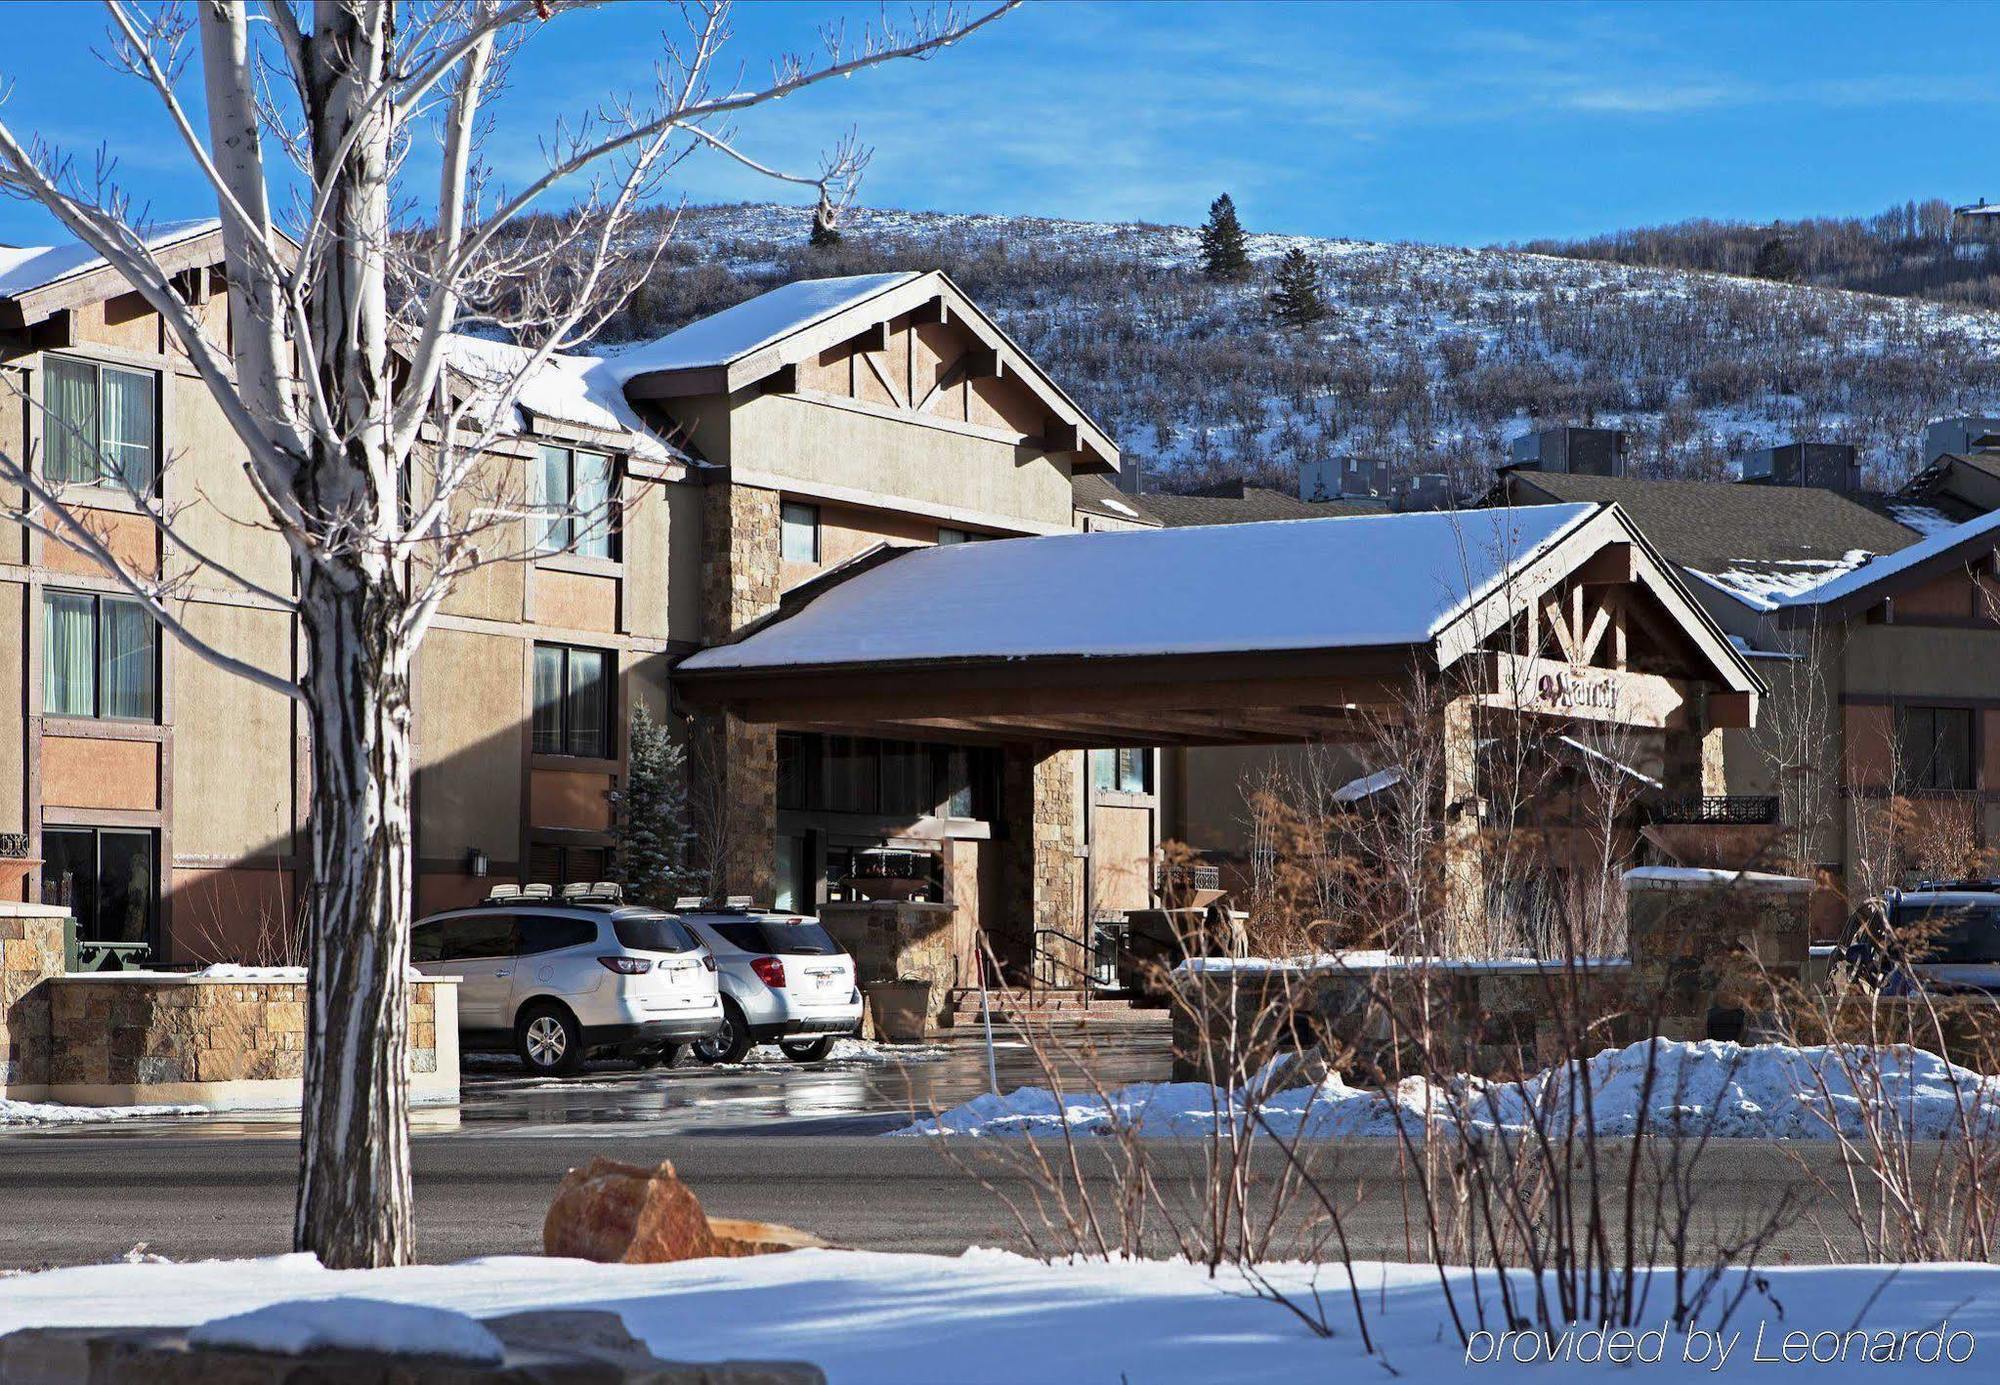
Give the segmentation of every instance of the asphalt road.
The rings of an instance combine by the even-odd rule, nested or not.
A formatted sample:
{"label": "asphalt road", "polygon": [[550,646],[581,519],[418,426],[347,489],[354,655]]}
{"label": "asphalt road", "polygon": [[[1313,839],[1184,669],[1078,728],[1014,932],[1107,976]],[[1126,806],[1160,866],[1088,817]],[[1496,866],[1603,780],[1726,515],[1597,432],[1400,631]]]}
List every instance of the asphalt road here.
{"label": "asphalt road", "polygon": [[[414,1152],[420,1258],[444,1262],[482,1254],[539,1253],[541,1219],[562,1171],[599,1153],[644,1164],[670,1158],[714,1214],[780,1220],[853,1247],[951,1253],[973,1244],[1024,1248],[1005,1203],[974,1176],[950,1164],[931,1140],[851,1136],[712,1136],[613,1129],[591,1134],[574,1128],[565,1137],[532,1139],[465,1131],[419,1137]],[[143,1241],[151,1251],[178,1259],[279,1253],[288,1248],[296,1156],[289,1139],[88,1136],[0,1141],[0,1267],[20,1268],[115,1259]],[[1791,1193],[1811,1200],[1810,1185],[1788,1152],[1767,1143],[1716,1143],[1704,1154],[1696,1238],[1731,1237]],[[1346,1201],[1360,1194],[1347,1225],[1356,1255],[1402,1258],[1406,1241],[1399,1150],[1390,1141],[1349,1141],[1327,1148],[1322,1174]],[[958,1141],[952,1146],[997,1188],[1028,1204],[1037,1181],[1022,1169],[1020,1141]],[[1796,1223],[1777,1241],[1767,1259],[1824,1260],[1825,1242],[1810,1220]],[[1160,1181],[1179,1187],[1199,1168],[1199,1147],[1159,1142],[1154,1155]],[[1109,1207],[1115,1147],[1099,1141],[1083,1152],[1083,1182]],[[1802,1146],[1804,1156],[1830,1172],[1833,1156],[1823,1146]],[[1838,1221],[1834,1206],[1820,1205],[1821,1221]]]}

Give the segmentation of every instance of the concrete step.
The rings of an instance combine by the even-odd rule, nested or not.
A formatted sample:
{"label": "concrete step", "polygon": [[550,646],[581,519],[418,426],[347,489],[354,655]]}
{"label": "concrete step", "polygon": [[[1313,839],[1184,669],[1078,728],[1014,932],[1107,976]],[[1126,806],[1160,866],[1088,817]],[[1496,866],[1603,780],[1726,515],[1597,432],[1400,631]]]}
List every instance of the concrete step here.
{"label": "concrete step", "polygon": [[[1031,1024],[1071,1024],[1125,1028],[1171,1029],[1171,1012],[1158,1006],[1136,1006],[1130,999],[1087,994],[1081,991],[996,991],[988,996],[996,1024],[1016,1019]],[[982,1021],[982,997],[980,991],[960,989],[953,993],[947,1010],[957,1027],[977,1025]]]}

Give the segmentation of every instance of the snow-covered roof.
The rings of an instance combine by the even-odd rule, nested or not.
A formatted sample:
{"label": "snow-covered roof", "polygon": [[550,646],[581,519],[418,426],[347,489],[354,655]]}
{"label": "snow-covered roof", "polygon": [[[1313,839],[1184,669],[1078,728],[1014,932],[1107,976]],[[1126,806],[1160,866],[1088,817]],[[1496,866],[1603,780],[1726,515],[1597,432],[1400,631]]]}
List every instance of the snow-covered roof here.
{"label": "snow-covered roof", "polygon": [[1843,574],[1859,569],[1878,555],[1866,550],[1854,549],[1837,559],[1742,559],[1719,571],[1705,571],[1691,567],[1684,569],[1697,578],[1758,610],[1773,611],[1789,598],[1806,593]]}
{"label": "snow-covered roof", "polygon": [[1123,656],[1406,646],[1427,643],[1462,612],[1599,511],[1595,505],[1550,505],[1508,510],[1410,513],[1037,537],[914,550],[857,575],[735,644],[702,651],[679,665],[689,671],[1048,656]]}
{"label": "snow-covered roof", "polygon": [[[553,354],[520,381],[515,401],[518,408],[538,416],[590,429],[627,435],[629,451],[659,459],[686,460],[646,427],[599,356]],[[454,333],[446,342],[447,363],[481,394],[496,395],[527,366],[532,353],[519,346]],[[489,407],[481,417],[491,417]]]}
{"label": "snow-covered roof", "polygon": [[918,277],[911,271],[795,281],[687,325],[660,338],[628,346],[607,355],[608,368],[620,384],[638,375],[725,365],[867,299]]}
{"label": "snow-covered roof", "polygon": [[1887,579],[1914,569],[1971,541],[2000,535],[2000,511],[1996,511],[1934,533],[1919,542],[1895,553],[1874,560],[1789,598],[1780,604],[1790,607],[1820,606],[1857,594]]}
{"label": "snow-covered roof", "polygon": [[[0,246],[0,297],[13,297],[50,286],[62,280],[104,267],[107,262],[93,249],[77,240],[50,246]],[[147,235],[147,244],[154,250],[219,229],[219,220],[209,218],[159,224]]]}

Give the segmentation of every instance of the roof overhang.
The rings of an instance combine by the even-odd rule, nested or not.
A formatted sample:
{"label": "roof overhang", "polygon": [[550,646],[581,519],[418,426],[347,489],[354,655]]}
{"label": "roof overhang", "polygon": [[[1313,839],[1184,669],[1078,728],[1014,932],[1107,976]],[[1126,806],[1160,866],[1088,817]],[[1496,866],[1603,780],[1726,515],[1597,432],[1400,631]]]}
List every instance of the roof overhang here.
{"label": "roof overhang", "polygon": [[[88,265],[12,296],[0,298],[0,328],[23,328],[35,325],[65,311],[134,291],[133,285],[113,266],[102,262]],[[224,263],[223,237],[219,227],[209,227],[179,239],[172,239],[150,246],[152,258],[168,278],[189,270]]]}
{"label": "roof overhang", "polygon": [[1115,441],[946,275],[934,270],[882,288],[727,362],[690,368],[639,372],[625,382],[628,398],[660,400],[730,394],[768,382],[826,350],[854,340],[907,313],[928,314],[931,321],[952,321],[977,340],[988,354],[979,372],[1017,379],[1056,420],[1055,436],[1046,438],[1049,451],[1075,453],[1075,471],[1117,471],[1121,456]]}
{"label": "roof overhang", "polygon": [[[1182,652],[918,657],[738,664],[699,658],[674,673],[678,700],[689,708],[726,711],[751,724],[849,734],[976,743],[1033,741],[1057,748],[1285,743],[1363,738],[1407,715],[1416,680],[1454,674],[1486,707],[1572,719],[1666,729],[1688,725],[1698,703],[1710,726],[1750,725],[1766,684],[1619,509],[1604,505],[1464,604],[1431,636],[1399,643],[1313,648],[1229,649],[1225,632],[1195,631],[1194,647]],[[1647,596],[1649,618],[1663,625],[1686,655],[1679,674],[1576,667],[1495,647],[1521,612],[1556,588],[1577,583],[1626,586]],[[811,615],[813,600],[838,582],[798,597],[744,634],[750,639]],[[949,611],[955,598],[949,580],[935,583],[932,599]],[[904,560],[901,555],[878,555],[856,575]],[[1607,701],[1592,696],[1600,685],[1611,690]]]}

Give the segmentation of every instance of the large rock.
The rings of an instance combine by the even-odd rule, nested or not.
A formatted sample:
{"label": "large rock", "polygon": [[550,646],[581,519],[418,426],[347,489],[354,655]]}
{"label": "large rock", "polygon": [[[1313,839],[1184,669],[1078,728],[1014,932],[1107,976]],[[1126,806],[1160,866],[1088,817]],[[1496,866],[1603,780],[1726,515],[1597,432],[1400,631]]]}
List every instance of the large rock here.
{"label": "large rock", "polygon": [[826,1246],[823,1241],[797,1229],[769,1223],[707,1217],[692,1191],[679,1179],[670,1161],[650,1169],[598,1156],[586,1168],[569,1170],[559,1187],[544,1223],[544,1254],[607,1263],[661,1263],[704,1258],[744,1256]]}
{"label": "large rock", "polygon": [[297,1356],[192,1344],[184,1328],[25,1329],[0,1339],[0,1385],[825,1385],[824,1373],[810,1363],[783,1361],[676,1362],[659,1359],[629,1333],[616,1313],[582,1310],[520,1312],[483,1323],[505,1348],[505,1359],[493,1365],[370,1351],[319,1351]]}

